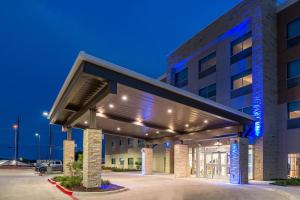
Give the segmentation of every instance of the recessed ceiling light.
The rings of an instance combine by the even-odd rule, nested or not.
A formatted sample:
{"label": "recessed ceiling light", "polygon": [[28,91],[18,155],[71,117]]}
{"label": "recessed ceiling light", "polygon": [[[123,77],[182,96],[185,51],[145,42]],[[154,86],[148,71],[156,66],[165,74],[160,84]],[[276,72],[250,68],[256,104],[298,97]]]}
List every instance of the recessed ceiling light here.
{"label": "recessed ceiling light", "polygon": [[114,108],[114,104],[109,104],[109,108]]}
{"label": "recessed ceiling light", "polygon": [[204,123],[208,123],[208,120],[204,120]]}
{"label": "recessed ceiling light", "polygon": [[169,114],[172,113],[172,109],[168,109],[167,111]]}
{"label": "recessed ceiling light", "polygon": [[185,124],[185,127],[188,128],[189,126],[189,124]]}
{"label": "recessed ceiling light", "polygon": [[119,127],[117,127],[117,131],[120,131],[122,129]]}
{"label": "recessed ceiling light", "polygon": [[84,121],[84,124],[88,124],[88,121]]}
{"label": "recessed ceiling light", "polygon": [[125,95],[123,95],[122,98],[123,101],[127,101],[128,99],[129,98]]}
{"label": "recessed ceiling light", "polygon": [[145,136],[148,136],[150,134],[146,133]]}
{"label": "recessed ceiling light", "polygon": [[157,134],[161,133],[157,130],[156,133]]}

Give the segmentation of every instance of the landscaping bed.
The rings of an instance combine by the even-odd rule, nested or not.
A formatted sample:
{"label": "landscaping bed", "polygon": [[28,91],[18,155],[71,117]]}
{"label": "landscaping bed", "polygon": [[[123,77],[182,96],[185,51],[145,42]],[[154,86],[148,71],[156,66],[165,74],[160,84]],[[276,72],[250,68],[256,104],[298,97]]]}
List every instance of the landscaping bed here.
{"label": "landscaping bed", "polygon": [[65,188],[71,192],[73,191],[78,192],[99,192],[116,191],[121,190],[126,188],[123,187],[118,185],[112,184],[107,180],[101,180],[101,185],[100,187],[92,188],[87,188],[82,185],[82,178],[79,176],[57,176],[50,179],[49,178],[49,182],[53,184],[57,184],[61,187]]}
{"label": "landscaping bed", "polygon": [[284,186],[300,186],[300,179],[298,178],[292,178],[288,179],[277,179],[273,181],[275,182],[271,183],[269,183],[273,185]]}

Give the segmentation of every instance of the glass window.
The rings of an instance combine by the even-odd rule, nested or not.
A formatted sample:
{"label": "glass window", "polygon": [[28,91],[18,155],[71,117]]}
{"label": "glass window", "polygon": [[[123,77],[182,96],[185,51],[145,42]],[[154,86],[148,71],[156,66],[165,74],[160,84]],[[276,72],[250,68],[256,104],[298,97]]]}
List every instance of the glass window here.
{"label": "glass window", "polygon": [[288,177],[293,178],[300,178],[300,170],[299,172],[300,166],[300,153],[296,153],[294,154],[288,154]]}
{"label": "glass window", "polygon": [[112,148],[115,148],[115,143],[114,142],[110,143],[112,144]]}
{"label": "glass window", "polygon": [[128,165],[133,165],[134,163],[134,159],[132,158],[128,158]]}
{"label": "glass window", "polygon": [[288,103],[288,115],[289,119],[291,119],[300,118],[300,101],[294,101],[296,102],[292,102]]}
{"label": "glass window", "polygon": [[294,21],[289,23],[287,26],[287,38],[290,39],[294,38],[298,36],[300,36],[300,18],[295,20]]}
{"label": "glass window", "polygon": [[233,56],[238,54],[252,47],[252,35],[251,37],[252,33],[250,32],[246,34],[239,38],[235,40],[231,43],[231,55]]}
{"label": "glass window", "polygon": [[233,90],[241,88],[252,84],[252,74],[251,70],[246,70],[248,71],[245,71],[236,75],[232,76],[232,88]]}
{"label": "glass window", "polygon": [[119,161],[120,165],[124,165],[124,158],[119,158]]}
{"label": "glass window", "polygon": [[199,73],[208,69],[211,67],[216,66],[217,61],[216,60],[216,52],[214,52],[210,54],[204,58],[199,61]]}
{"label": "glass window", "polygon": [[112,158],[111,160],[111,164],[115,164],[115,158]]}
{"label": "glass window", "polygon": [[252,115],[253,113],[253,107],[251,106],[247,107],[244,108],[238,110],[242,112],[243,112],[249,115]]}
{"label": "glass window", "polygon": [[175,76],[175,86],[178,87],[182,87],[186,85],[187,85],[188,81],[188,69],[186,68],[182,70],[181,71],[176,73]]}
{"label": "glass window", "polygon": [[288,62],[287,69],[287,77],[288,79],[293,78],[300,76],[300,59],[298,60],[293,61],[289,63]]}
{"label": "glass window", "polygon": [[201,96],[205,98],[210,98],[216,96],[216,84],[211,84],[213,85],[210,85],[199,90],[199,96]]}
{"label": "glass window", "polygon": [[122,146],[122,140],[120,140],[119,143],[120,146]]}

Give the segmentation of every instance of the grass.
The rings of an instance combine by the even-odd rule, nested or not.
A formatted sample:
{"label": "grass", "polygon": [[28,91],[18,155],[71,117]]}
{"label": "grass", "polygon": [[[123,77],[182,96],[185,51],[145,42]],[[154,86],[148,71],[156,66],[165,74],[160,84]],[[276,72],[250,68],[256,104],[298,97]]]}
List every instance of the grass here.
{"label": "grass", "polygon": [[278,179],[273,181],[275,182],[271,183],[272,185],[285,186],[300,186],[300,179],[298,178],[292,178],[288,179]]}

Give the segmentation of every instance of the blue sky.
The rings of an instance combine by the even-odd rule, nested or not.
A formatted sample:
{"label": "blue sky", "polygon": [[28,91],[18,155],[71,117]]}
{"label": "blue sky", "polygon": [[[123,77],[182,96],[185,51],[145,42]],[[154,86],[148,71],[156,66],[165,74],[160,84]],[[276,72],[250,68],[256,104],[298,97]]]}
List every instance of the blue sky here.
{"label": "blue sky", "polygon": [[[183,1],[175,0],[153,0],[71,1],[13,0],[2,2],[0,8],[0,56],[1,60],[0,69],[0,89],[1,93],[0,104],[0,157],[12,157],[14,136],[12,126],[15,122],[19,113],[21,119],[20,136],[20,156],[35,159],[37,154],[37,140],[34,136],[35,131],[41,133],[42,158],[48,158],[48,131],[47,120],[42,117],[41,112],[50,109],[78,53],[82,50],[88,53],[152,77],[157,77],[166,71],[166,56],[181,44],[238,3],[241,0],[187,0]],[[54,156],[60,159],[63,137],[60,127],[56,127],[54,131]],[[78,148],[82,148],[82,134],[77,131],[74,135]]]}

